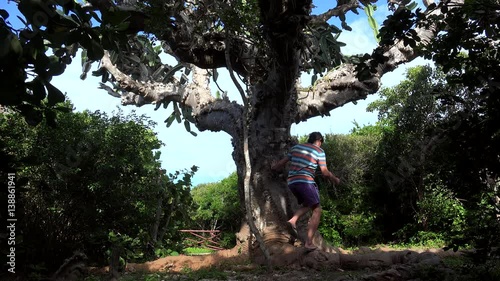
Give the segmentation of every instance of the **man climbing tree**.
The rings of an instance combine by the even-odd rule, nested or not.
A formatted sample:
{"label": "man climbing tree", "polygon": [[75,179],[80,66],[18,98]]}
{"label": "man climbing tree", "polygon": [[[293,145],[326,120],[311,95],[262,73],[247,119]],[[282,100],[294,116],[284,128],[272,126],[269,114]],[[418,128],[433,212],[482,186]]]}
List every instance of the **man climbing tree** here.
{"label": "man climbing tree", "polygon": [[313,242],[313,238],[317,231],[321,215],[320,201],[318,187],[314,180],[316,169],[320,169],[322,176],[326,177],[333,184],[340,184],[340,179],[333,175],[327,168],[326,156],[321,146],[324,142],[323,136],[318,132],[314,132],[309,135],[307,144],[300,144],[293,146],[287,156],[279,161],[270,168],[274,171],[281,170],[290,161],[291,163],[288,174],[287,182],[290,190],[297,199],[299,205],[302,205],[287,222],[292,229],[292,232],[296,232],[297,221],[310,210],[313,212],[307,228],[307,237],[304,246],[308,251],[317,249]]}

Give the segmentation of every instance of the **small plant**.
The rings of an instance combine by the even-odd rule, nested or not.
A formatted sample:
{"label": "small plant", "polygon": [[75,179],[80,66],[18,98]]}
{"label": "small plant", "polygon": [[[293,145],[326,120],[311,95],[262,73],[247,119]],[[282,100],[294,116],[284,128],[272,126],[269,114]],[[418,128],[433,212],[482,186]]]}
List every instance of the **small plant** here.
{"label": "small plant", "polygon": [[161,247],[162,248],[157,248],[155,251],[155,255],[160,258],[168,256],[179,256],[180,254],[176,251],[169,249],[168,249]]}
{"label": "small plant", "polygon": [[222,232],[221,237],[219,243],[222,248],[226,248],[226,249],[234,247],[236,244],[236,236],[234,232]]}
{"label": "small plant", "polygon": [[181,273],[184,274],[190,274],[193,270],[189,267],[188,266],[184,266],[181,270]]}

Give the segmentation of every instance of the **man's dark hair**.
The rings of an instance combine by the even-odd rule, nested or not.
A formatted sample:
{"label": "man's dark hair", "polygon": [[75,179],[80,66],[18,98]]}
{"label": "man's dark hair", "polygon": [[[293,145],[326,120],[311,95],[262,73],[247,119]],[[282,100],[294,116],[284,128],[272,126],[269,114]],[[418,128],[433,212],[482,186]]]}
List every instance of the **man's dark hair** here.
{"label": "man's dark hair", "polygon": [[318,140],[322,141],[322,143],[324,139],[323,138],[322,134],[319,132],[312,132],[309,136],[307,142],[311,144]]}

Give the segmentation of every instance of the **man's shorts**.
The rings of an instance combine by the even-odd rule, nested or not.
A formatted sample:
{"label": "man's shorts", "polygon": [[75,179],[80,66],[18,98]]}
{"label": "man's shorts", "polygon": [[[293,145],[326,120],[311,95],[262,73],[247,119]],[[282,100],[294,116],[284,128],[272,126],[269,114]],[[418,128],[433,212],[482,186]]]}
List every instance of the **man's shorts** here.
{"label": "man's shorts", "polygon": [[320,203],[319,196],[318,186],[314,183],[293,183],[289,185],[289,188],[294,195],[298,199],[298,204],[307,207],[311,207]]}

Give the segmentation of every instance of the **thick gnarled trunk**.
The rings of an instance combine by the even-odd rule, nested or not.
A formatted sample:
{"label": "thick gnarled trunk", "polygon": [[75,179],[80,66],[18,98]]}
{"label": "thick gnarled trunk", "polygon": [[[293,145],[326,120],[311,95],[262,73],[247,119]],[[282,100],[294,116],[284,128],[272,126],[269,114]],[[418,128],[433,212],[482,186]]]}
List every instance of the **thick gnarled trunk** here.
{"label": "thick gnarled trunk", "polygon": [[[252,259],[257,262],[275,265],[283,265],[294,262],[303,255],[304,249],[300,247],[306,236],[306,229],[309,216],[304,216],[298,223],[298,235],[297,240],[289,231],[286,222],[299,207],[295,198],[288,188],[286,181],[287,173],[286,169],[278,173],[270,169],[272,163],[284,157],[292,145],[298,141],[291,137],[290,130],[292,117],[295,111],[288,106],[293,103],[291,98],[287,101],[277,101],[271,95],[269,100],[262,104],[253,111],[247,113],[247,127],[248,133],[240,138],[233,136],[233,157],[236,163],[239,180],[240,205],[245,207],[245,213],[250,212],[240,232],[239,238],[241,242],[246,242]],[[323,250],[333,254],[337,252],[328,246],[318,233],[315,238],[315,243]],[[248,159],[245,158],[245,137],[247,137],[248,147]],[[335,260],[339,256],[333,255],[327,259]],[[260,90],[257,85],[253,90],[258,92]],[[286,252],[289,259],[282,259]],[[251,171],[248,179],[247,171],[249,167]]]}
{"label": "thick gnarled trunk", "polygon": [[[271,162],[281,159],[295,142],[290,135],[291,123],[304,121],[312,117],[328,115],[330,111],[347,103],[361,99],[379,91],[381,76],[418,56],[416,49],[405,45],[402,40],[390,46],[379,46],[378,50],[388,59],[380,62],[374,61],[376,71],[361,81],[356,74],[356,65],[345,63],[329,71],[310,88],[304,89],[296,86],[296,80],[301,70],[308,69],[306,38],[305,30],[311,25],[324,23],[332,17],[358,7],[358,1],[349,1],[321,15],[311,16],[312,0],[281,1],[277,0],[258,0],[259,22],[265,31],[257,36],[262,39],[261,45],[254,45],[225,24],[225,33],[196,34],[200,18],[206,17],[205,9],[194,9],[191,4],[177,7],[179,11],[169,11],[170,7],[162,5],[156,7],[175,14],[164,23],[170,28],[158,30],[156,34],[168,48],[163,49],[193,70],[191,81],[185,84],[174,79],[167,84],[151,79],[134,80],[121,65],[114,65],[107,51],[102,60],[102,67],[112,75],[120,87],[120,94],[101,84],[110,94],[121,98],[124,105],[165,104],[172,102],[189,109],[198,130],[223,131],[232,136],[233,154],[239,179],[240,202],[248,212],[247,219],[256,239],[252,239],[247,227],[242,227],[240,239],[248,244],[256,260],[263,257],[259,252],[269,250],[268,259],[278,253],[301,253],[300,249],[287,229],[286,222],[298,207],[295,199],[288,189],[286,183],[286,171],[280,175],[270,171]],[[229,101],[227,97],[217,98],[211,94],[209,70],[223,67],[243,77],[249,88],[246,93],[239,87],[244,104]],[[339,264],[339,255],[317,235],[315,242],[323,251],[325,264]],[[438,32],[436,24],[414,29],[421,39],[417,47],[425,46]],[[306,217],[298,224],[299,238],[305,237]],[[441,9],[432,9],[426,12],[426,16],[436,16],[441,14]],[[287,263],[288,259],[273,260],[272,264]],[[446,5],[461,4],[462,0],[455,0]],[[298,255],[287,255],[292,260],[302,257]]]}

